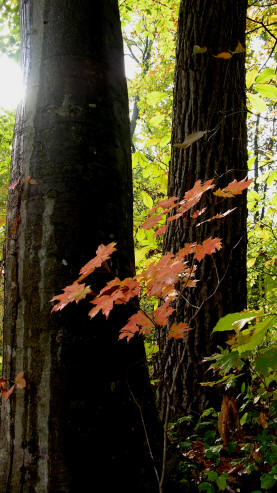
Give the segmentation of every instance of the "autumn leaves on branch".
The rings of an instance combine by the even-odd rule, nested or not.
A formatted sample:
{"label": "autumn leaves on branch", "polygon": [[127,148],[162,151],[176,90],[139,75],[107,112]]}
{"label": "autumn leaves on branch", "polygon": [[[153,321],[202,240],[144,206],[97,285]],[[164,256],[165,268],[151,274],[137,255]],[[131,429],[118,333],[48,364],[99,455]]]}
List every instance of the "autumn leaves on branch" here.
{"label": "autumn leaves on branch", "polygon": [[[104,268],[110,273],[108,262],[112,254],[116,251],[116,242],[105,245],[100,245],[97,250],[96,256],[81,269],[79,278],[71,285],[64,288],[62,293],[50,299],[58,302],[53,306],[52,312],[62,310],[65,306],[74,301],[77,303],[89,295],[94,297],[89,302],[95,306],[89,311],[89,315],[92,319],[100,312],[108,318],[111,311],[115,305],[125,304],[145,291],[147,296],[156,298],[164,303],[149,314],[140,309],[128,319],[127,324],[120,329],[119,339],[127,338],[128,342],[137,333],[148,334],[155,328],[163,326],[169,326],[168,338],[182,339],[187,331],[192,330],[187,323],[183,322],[170,324],[169,317],[174,311],[172,304],[182,293],[186,288],[194,288],[198,281],[195,277],[197,266],[207,255],[211,255],[222,248],[221,239],[209,237],[201,243],[188,243],[175,254],[168,252],[150,264],[134,277],[121,280],[117,277],[108,282],[98,294],[93,293],[89,285],[81,282],[99,268]],[[202,182],[198,180],[192,188],[186,192],[182,200],[174,197],[160,201],[156,206],[149,211],[148,217],[141,227],[147,230],[154,228],[156,236],[164,234],[168,227],[169,223],[185,217],[189,214],[191,218],[195,220],[195,228],[206,222],[223,218],[235,209],[230,209],[199,222],[198,218],[207,212],[207,208],[196,209],[196,206],[206,192],[215,188],[214,179]],[[221,199],[239,196],[253,181],[246,178],[240,181],[234,180],[224,188],[215,190],[213,194]]]}

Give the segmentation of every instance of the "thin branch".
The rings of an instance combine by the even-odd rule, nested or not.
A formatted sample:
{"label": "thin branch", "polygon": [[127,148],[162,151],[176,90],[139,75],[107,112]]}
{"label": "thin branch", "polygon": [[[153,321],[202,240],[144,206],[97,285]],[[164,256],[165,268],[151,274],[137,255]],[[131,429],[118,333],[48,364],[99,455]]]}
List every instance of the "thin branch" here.
{"label": "thin branch", "polygon": [[277,41],[277,39],[275,35],[267,28],[269,27],[265,25],[263,21],[259,21],[254,19],[252,19],[246,16],[246,20],[247,19],[252,22],[260,25],[264,28],[267,33]]}

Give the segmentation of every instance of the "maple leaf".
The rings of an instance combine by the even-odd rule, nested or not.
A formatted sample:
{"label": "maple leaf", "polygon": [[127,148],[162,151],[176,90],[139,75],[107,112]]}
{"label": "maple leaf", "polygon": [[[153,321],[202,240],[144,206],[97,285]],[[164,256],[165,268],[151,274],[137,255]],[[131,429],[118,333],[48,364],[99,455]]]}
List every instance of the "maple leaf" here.
{"label": "maple leaf", "polygon": [[10,396],[13,392],[15,388],[15,385],[13,385],[8,391],[3,393],[5,401],[7,401],[8,400]]}
{"label": "maple leaf", "polygon": [[238,208],[236,207],[232,209],[230,209],[228,210],[223,213],[219,213],[212,217],[197,224],[196,227],[198,227],[203,224],[207,222],[209,222],[213,220],[223,218],[225,217],[234,211],[234,210]]}
{"label": "maple leaf", "polygon": [[174,308],[169,306],[170,300],[167,300],[164,304],[157,308],[152,314],[156,323],[161,326],[167,325],[169,316],[176,310]]}
{"label": "maple leaf", "polygon": [[155,215],[148,217],[144,223],[140,226],[144,229],[147,230],[151,229],[159,223],[163,218],[163,214],[158,214],[156,215]]}
{"label": "maple leaf", "polygon": [[187,323],[181,322],[177,323],[179,324],[173,323],[169,330],[168,337],[170,340],[171,338],[178,339],[183,339],[184,335],[184,333],[189,331],[193,329],[189,327]]}
{"label": "maple leaf", "polygon": [[253,181],[253,179],[249,179],[248,181],[246,176],[244,180],[239,181],[239,182],[235,179],[226,186],[225,188],[216,190],[214,193],[214,195],[222,197],[226,197],[226,198],[235,196],[241,194],[244,190],[248,188]]}
{"label": "maple leaf", "polygon": [[207,207],[203,208],[201,210],[197,210],[193,213],[191,217],[194,218],[196,218],[201,215],[206,211]]}
{"label": "maple leaf", "polygon": [[116,243],[112,242],[107,245],[102,245],[104,244],[99,245],[99,246],[96,252],[96,256],[81,268],[80,272],[81,276],[78,280],[78,281],[82,280],[90,274],[97,268],[99,267],[111,257],[112,253],[116,251],[115,247]]}
{"label": "maple leaf", "polygon": [[15,385],[16,383],[17,388],[22,389],[26,387],[26,381],[24,377],[24,373],[23,371],[19,373],[18,374],[15,379]]}
{"label": "maple leaf", "polygon": [[167,221],[172,221],[180,217],[197,204],[200,200],[203,194],[210,189],[213,189],[215,186],[212,179],[202,183],[200,179],[194,184],[193,188],[187,191],[184,196],[183,200],[179,202],[179,207],[175,216],[171,216]]}
{"label": "maple leaf", "polygon": [[102,295],[104,294],[112,296],[116,304],[126,303],[133,297],[138,296],[140,288],[140,284],[136,278],[126,278],[122,281],[118,278],[116,278],[111,281],[107,283],[105,287],[101,290],[99,294]]}
{"label": "maple leaf", "polygon": [[168,252],[157,262],[151,263],[140,275],[146,282],[146,289],[149,296],[155,296],[161,298],[165,298],[169,294],[173,294],[175,290],[174,286],[179,279],[184,267],[183,261],[178,258],[177,260],[174,255]]}
{"label": "maple leaf", "polygon": [[53,306],[51,312],[55,312],[63,309],[65,306],[74,301],[78,304],[80,300],[85,298],[91,291],[90,286],[86,286],[85,283],[81,284],[75,281],[72,285],[66,286],[63,290],[64,292],[60,294],[53,297],[49,302],[55,301],[59,302]]}
{"label": "maple leaf", "polygon": [[103,295],[95,298],[89,302],[97,306],[95,306],[95,307],[90,310],[89,314],[90,318],[91,318],[95,317],[98,313],[98,312],[102,310],[103,315],[105,315],[107,320],[110,313],[110,312],[113,308],[114,301],[114,297],[113,297],[109,295]]}
{"label": "maple leaf", "polygon": [[168,225],[166,224],[164,225],[157,230],[155,231],[154,236],[155,237],[159,235],[162,235],[167,231]]}
{"label": "maple leaf", "polygon": [[213,253],[217,250],[220,250],[222,247],[220,238],[216,238],[212,239],[211,237],[207,239],[201,244],[197,244],[195,248],[195,259],[199,261],[200,262],[207,254],[209,255]]}
{"label": "maple leaf", "polygon": [[105,315],[107,319],[114,304],[121,304],[126,303],[132,298],[138,295],[140,287],[140,283],[138,282],[136,278],[126,278],[122,281],[118,278],[116,278],[111,281],[107,283],[105,287],[100,291],[99,295],[89,302],[97,306],[90,310],[89,315],[91,318],[95,316],[102,310],[103,315]]}
{"label": "maple leaf", "polygon": [[160,201],[159,201],[157,205],[148,212],[148,215],[150,215],[154,212],[160,208],[167,210],[170,208],[174,207],[176,205],[175,202],[178,201],[178,197],[174,196],[171,197]]}
{"label": "maple leaf", "polygon": [[153,323],[142,311],[138,311],[138,312],[131,316],[128,320],[128,322],[120,331],[119,339],[127,338],[128,343],[130,340],[136,333],[141,332],[146,333],[155,327]]}

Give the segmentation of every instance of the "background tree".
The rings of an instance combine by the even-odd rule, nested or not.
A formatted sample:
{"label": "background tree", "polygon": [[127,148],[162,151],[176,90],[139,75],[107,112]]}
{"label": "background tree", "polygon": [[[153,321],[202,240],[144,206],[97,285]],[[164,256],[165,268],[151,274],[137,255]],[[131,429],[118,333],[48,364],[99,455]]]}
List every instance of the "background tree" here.
{"label": "background tree", "polygon": [[20,2],[22,33],[22,57],[27,91],[25,103],[17,112],[8,209],[5,275],[4,376],[12,382],[19,371],[25,371],[27,386],[24,392],[16,392],[2,409],[1,422],[1,450],[0,491],[85,491],[91,482],[101,484],[102,490],[117,486],[122,491],[152,491],[155,479],[154,468],[149,455],[139,409],[132,396],[141,406],[145,422],[150,423],[153,440],[158,445],[155,431],[157,423],[146,371],[143,343],[138,341],[128,345],[118,341],[118,331],[131,309],[118,311],[108,322],[100,318],[91,323],[81,304],[62,313],[51,315],[49,300],[76,276],[80,267],[92,257],[98,244],[118,241],[118,252],[110,268],[99,271],[95,285],[100,288],[110,275],[123,277],[134,274],[132,230],[132,200],[130,154],[130,132],[128,118],[128,102],[123,67],[123,53],[117,2],[113,0],[96,3],[84,0],[76,6],[75,1],[25,0]]}
{"label": "background tree", "polygon": [[[181,197],[197,181],[215,177],[221,187],[228,183],[231,177],[241,179],[247,175],[247,152],[244,49],[247,1],[214,1],[212,7],[210,2],[182,0],[180,7],[176,59],[173,111],[172,142],[173,146],[169,173],[168,195]],[[193,322],[193,330],[185,336],[184,342],[168,341],[165,332],[161,342],[161,358],[157,359],[160,380],[159,389],[159,403],[163,414],[167,389],[176,365],[184,349],[183,364],[178,377],[170,413],[175,416],[191,413],[199,416],[207,405],[216,401],[199,385],[206,377],[205,367],[201,363],[203,357],[215,349],[221,339],[215,337],[211,338],[211,331],[220,317],[229,312],[240,311],[246,306],[246,196],[236,202],[237,209],[222,222],[208,222],[199,227],[195,235],[194,219],[188,218],[185,222],[180,220],[179,229],[169,227],[163,249],[175,252],[186,242],[204,239],[210,236],[223,238],[224,249],[217,256],[216,264],[210,259],[204,261],[198,273],[199,283],[193,294],[183,292],[184,297],[176,308],[176,320],[190,321],[197,307],[206,300]],[[174,146],[184,141],[185,137],[196,131],[206,131],[205,136],[186,150]],[[220,204],[213,209],[220,212]]]}

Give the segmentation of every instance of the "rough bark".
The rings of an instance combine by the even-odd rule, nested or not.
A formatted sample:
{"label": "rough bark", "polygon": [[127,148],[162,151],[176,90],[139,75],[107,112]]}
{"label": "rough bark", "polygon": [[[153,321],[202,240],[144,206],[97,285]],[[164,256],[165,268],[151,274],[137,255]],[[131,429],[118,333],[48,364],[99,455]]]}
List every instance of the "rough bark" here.
{"label": "rough bark", "polygon": [[[224,186],[234,178],[241,179],[247,175],[247,149],[244,52],[226,60],[213,57],[222,51],[235,50],[239,40],[244,46],[245,30],[246,0],[182,0],[180,8],[177,47],[173,111],[172,144],[181,143],[188,134],[200,130],[209,130],[208,135],[184,151],[173,146],[169,177],[168,195],[181,197],[199,179],[203,180],[216,177],[217,185]],[[246,200],[245,195],[232,202],[221,204],[217,211],[237,206],[236,210],[224,220],[206,224],[196,229],[189,219],[171,224],[166,236],[164,246],[165,251],[177,252],[187,241],[201,241],[210,236],[223,238],[223,250],[215,256],[219,279],[225,276],[214,296],[205,303],[192,325],[194,330],[186,334],[184,342],[168,341],[165,333],[161,340],[161,357],[157,362],[157,372],[161,380],[158,390],[158,398],[162,417],[164,417],[166,396],[178,359],[185,347],[184,360],[179,373],[171,405],[171,416],[175,417],[189,413],[198,416],[206,405],[217,404],[220,400],[215,392],[211,393],[198,384],[207,378],[206,367],[200,363],[204,356],[210,354],[223,339],[211,336],[211,330],[223,314],[244,309],[246,302]],[[185,294],[190,302],[197,306],[216,289],[218,281],[212,258],[201,262],[197,277],[200,281],[197,288]],[[190,320],[196,309],[181,299],[176,306],[176,321]],[[208,47],[205,54],[193,55],[193,46]],[[214,211],[208,202],[210,215]],[[211,193],[210,200],[215,201]]]}
{"label": "rough bark", "polygon": [[[143,344],[138,341],[128,344],[118,341],[118,332],[131,309],[120,309],[107,322],[102,315],[90,322],[86,302],[70,306],[60,313],[51,315],[49,300],[77,277],[80,267],[94,256],[97,245],[117,241],[118,251],[112,262],[112,276],[125,277],[134,273],[130,139],[127,92],[123,66],[123,53],[117,0],[62,0],[20,0],[22,43],[22,57],[27,90],[25,102],[17,113],[11,174],[11,181],[31,175],[38,185],[20,184],[9,192],[5,273],[4,366],[4,376],[12,380],[19,371],[25,371],[27,388],[12,395],[9,401],[2,406],[1,433],[0,491],[12,493],[43,492],[59,493],[91,491],[95,488],[106,492],[112,487],[121,491],[156,491],[154,469],[147,448],[139,410],[131,396],[131,390],[142,407],[146,424],[151,430],[151,439],[156,440],[157,421],[147,374]],[[101,273],[90,282],[97,288],[108,279]]]}

